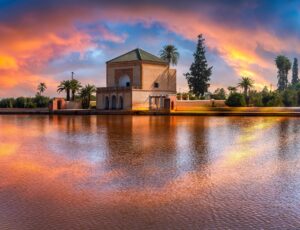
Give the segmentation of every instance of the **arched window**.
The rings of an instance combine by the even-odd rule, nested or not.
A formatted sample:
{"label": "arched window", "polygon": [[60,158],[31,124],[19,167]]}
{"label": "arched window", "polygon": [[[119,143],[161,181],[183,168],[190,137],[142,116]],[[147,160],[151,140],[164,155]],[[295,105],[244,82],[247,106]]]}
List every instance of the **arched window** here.
{"label": "arched window", "polygon": [[117,107],[117,99],[115,95],[113,95],[112,98],[111,102],[112,101],[111,109],[116,109]]}
{"label": "arched window", "polygon": [[120,87],[130,87],[131,85],[130,81],[130,77],[127,75],[123,75],[123,76],[119,78],[119,84],[118,82],[119,86]]}
{"label": "arched window", "polygon": [[124,106],[123,104],[124,102],[123,103],[123,98],[121,95],[119,98],[119,109],[121,109],[122,110]]}

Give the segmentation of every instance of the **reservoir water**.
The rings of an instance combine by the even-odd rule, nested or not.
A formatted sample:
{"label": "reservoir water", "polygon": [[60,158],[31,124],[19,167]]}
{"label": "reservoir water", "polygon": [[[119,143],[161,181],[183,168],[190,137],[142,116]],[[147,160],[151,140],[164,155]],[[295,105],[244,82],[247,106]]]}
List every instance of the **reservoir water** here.
{"label": "reservoir water", "polygon": [[225,117],[161,116],[43,116],[13,115],[0,117],[0,229],[137,229],[300,229],[300,118],[266,117]]}

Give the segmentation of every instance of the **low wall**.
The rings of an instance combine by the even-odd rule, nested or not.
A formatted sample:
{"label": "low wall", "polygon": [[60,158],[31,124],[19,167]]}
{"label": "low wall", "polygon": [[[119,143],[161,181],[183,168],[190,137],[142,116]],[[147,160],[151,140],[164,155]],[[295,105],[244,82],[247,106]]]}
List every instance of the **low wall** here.
{"label": "low wall", "polygon": [[77,101],[68,101],[64,102],[66,103],[66,109],[82,109],[82,103]]}
{"label": "low wall", "polygon": [[225,104],[225,100],[177,100],[176,103],[176,111],[191,111],[204,110],[205,108],[220,107],[227,107]]}

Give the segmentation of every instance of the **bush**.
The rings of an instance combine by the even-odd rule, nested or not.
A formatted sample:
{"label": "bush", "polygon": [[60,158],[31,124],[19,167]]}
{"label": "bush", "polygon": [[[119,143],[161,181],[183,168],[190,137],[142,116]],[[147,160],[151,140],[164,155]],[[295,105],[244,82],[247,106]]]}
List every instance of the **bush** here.
{"label": "bush", "polygon": [[218,90],[217,88],[211,96],[212,99],[219,100],[225,100],[226,98],[226,93],[225,89],[221,88],[218,88]]}
{"label": "bush", "polygon": [[13,98],[5,98],[1,100],[0,103],[0,108],[13,108],[13,107],[15,103],[15,99]]}
{"label": "bush", "polygon": [[36,107],[41,108],[48,107],[50,101],[49,97],[47,97],[37,94],[33,99],[33,103],[36,104]]}
{"label": "bush", "polygon": [[275,92],[271,92],[269,95],[269,98],[266,104],[264,105],[270,107],[275,107],[282,106],[283,102],[282,104],[282,98],[280,94],[276,91]]}
{"label": "bush", "polygon": [[258,92],[255,90],[251,90],[249,93],[249,98],[248,96],[249,104],[252,106],[260,107],[264,106],[263,102],[262,101],[262,92]]}
{"label": "bush", "polygon": [[27,103],[27,99],[24,97],[20,97],[16,98],[14,105],[14,108],[25,108]]}
{"label": "bush", "polygon": [[35,108],[38,106],[31,100],[30,99],[27,103],[26,108]]}
{"label": "bush", "polygon": [[238,93],[234,92],[236,93],[231,93],[225,102],[226,104],[226,105],[234,107],[245,106],[246,104],[244,96],[242,94]]}
{"label": "bush", "polygon": [[15,99],[13,98],[4,98],[1,100],[0,101],[0,108],[29,108],[44,107],[48,107],[48,104],[50,100],[48,97],[40,96],[36,96],[35,98],[25,97],[19,97]]}
{"label": "bush", "polygon": [[272,107],[282,106],[282,99],[281,94],[277,91],[270,91],[265,87],[261,93],[262,97],[262,100],[263,106]]}
{"label": "bush", "polygon": [[289,107],[293,106],[297,106],[298,99],[297,96],[297,92],[295,90],[287,89],[282,92],[282,101],[285,106]]}

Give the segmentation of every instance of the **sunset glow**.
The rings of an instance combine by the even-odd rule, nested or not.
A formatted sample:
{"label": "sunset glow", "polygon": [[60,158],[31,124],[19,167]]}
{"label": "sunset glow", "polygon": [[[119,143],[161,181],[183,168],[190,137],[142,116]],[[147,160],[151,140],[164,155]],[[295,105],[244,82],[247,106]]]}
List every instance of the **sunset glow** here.
{"label": "sunset glow", "polygon": [[194,0],[188,4],[168,2],[160,3],[156,1],[146,4],[136,1],[107,3],[99,1],[63,1],[39,2],[32,0],[28,1],[2,1],[0,17],[0,34],[1,38],[0,51],[0,97],[8,96],[33,95],[39,82],[46,82],[48,86],[47,95],[56,96],[56,87],[59,82],[70,77],[71,70],[75,72],[77,78],[84,83],[92,83],[98,86],[105,86],[105,61],[137,47],[142,48],[156,55],[164,44],[174,44],[178,49],[181,55],[177,68],[178,72],[178,87],[182,90],[188,90],[183,73],[187,72],[192,61],[198,34],[203,33],[206,39],[208,61],[213,67],[211,90],[217,87],[225,87],[236,84],[240,75],[246,75],[251,77],[255,80],[257,89],[267,85],[276,85],[276,70],[273,59],[279,54],[287,55],[291,59],[299,55],[299,30],[297,24],[299,17],[299,3],[295,1],[289,1],[282,5],[282,1],[239,1],[233,4],[228,1],[213,1],[213,3],[200,3]]}

